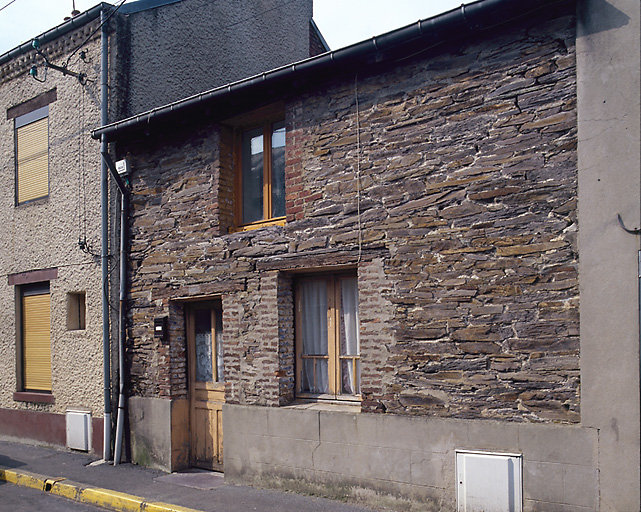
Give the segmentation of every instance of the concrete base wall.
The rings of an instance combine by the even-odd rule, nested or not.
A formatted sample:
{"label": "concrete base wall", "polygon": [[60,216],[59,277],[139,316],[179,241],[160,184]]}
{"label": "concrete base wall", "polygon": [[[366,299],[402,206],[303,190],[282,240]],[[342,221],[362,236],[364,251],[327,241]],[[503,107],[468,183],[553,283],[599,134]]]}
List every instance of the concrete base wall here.
{"label": "concrete base wall", "polygon": [[128,400],[132,462],[146,466],[166,471],[175,471],[189,466],[189,442],[188,401],[153,398],[133,397]]}
{"label": "concrete base wall", "polygon": [[456,510],[455,449],[462,449],[517,453],[523,454],[524,511],[585,511],[597,509],[598,477],[597,465],[598,435],[595,429],[567,425],[545,425],[477,420],[455,420],[302,409],[291,407],[277,408],[225,405],[223,410],[224,426],[225,477],[228,482],[317,492],[334,497],[351,497],[372,504],[387,504],[399,510]]}

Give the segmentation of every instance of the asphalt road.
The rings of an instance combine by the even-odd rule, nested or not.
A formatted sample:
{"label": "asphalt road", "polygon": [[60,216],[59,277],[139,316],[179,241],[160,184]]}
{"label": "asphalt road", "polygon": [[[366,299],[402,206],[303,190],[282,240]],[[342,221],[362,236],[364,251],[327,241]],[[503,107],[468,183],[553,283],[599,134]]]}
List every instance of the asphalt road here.
{"label": "asphalt road", "polygon": [[0,482],[0,510],[14,512],[32,512],[36,511],[57,512],[90,512],[105,511],[103,509],[75,502],[34,489],[19,486],[4,482]]}

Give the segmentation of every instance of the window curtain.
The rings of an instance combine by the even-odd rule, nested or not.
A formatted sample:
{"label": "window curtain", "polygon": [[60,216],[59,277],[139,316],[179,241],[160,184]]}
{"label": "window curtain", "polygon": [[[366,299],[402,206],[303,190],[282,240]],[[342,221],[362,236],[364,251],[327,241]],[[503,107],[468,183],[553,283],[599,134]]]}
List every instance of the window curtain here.
{"label": "window curtain", "polygon": [[[327,319],[327,281],[313,280],[300,283],[300,289],[301,297],[302,343],[303,349],[302,356],[327,356],[328,352]],[[315,393],[328,393],[328,359],[324,358],[302,358],[302,387],[304,391]]]}
{"label": "window curtain", "polygon": [[[345,336],[341,341],[341,355],[350,356],[358,356],[360,352],[359,317],[358,308],[358,291],[356,278],[340,279],[341,287],[341,319],[343,324],[343,328],[341,334]],[[341,362],[342,392],[348,394],[356,394],[360,393],[360,361],[352,359],[343,359]]]}

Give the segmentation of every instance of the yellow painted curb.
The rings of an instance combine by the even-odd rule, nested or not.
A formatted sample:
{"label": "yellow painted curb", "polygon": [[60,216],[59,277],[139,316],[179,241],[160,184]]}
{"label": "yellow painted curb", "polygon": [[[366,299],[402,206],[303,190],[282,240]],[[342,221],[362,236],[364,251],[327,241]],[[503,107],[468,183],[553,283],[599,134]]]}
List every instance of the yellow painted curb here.
{"label": "yellow painted curb", "polygon": [[43,490],[46,478],[39,475],[24,471],[21,472],[12,470],[5,469],[0,471],[0,479],[13,484],[25,487],[28,487]]}
{"label": "yellow painted curb", "polygon": [[159,502],[147,502],[144,498],[108,489],[88,487],[78,483],[69,481],[64,478],[53,478],[24,471],[18,471],[6,469],[0,469],[0,480],[20,486],[33,488],[72,500],[119,512],[202,512],[195,509]]}
{"label": "yellow painted curb", "polygon": [[140,512],[143,499],[139,497],[106,489],[98,488],[87,488],[80,491],[80,495],[77,501],[88,504],[90,504],[116,511],[123,512]]}

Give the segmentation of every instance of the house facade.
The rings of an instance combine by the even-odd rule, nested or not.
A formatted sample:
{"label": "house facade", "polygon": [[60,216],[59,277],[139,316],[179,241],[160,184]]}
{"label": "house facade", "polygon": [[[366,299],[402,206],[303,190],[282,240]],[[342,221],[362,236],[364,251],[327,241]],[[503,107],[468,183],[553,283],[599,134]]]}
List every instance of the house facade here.
{"label": "house facade", "polygon": [[127,350],[129,413],[133,461],[171,470],[192,465],[224,469],[227,481],[305,490],[411,510],[637,510],[639,506],[639,298],[640,140],[640,6],[617,0],[510,2],[480,1],[353,46],[270,71],[95,130],[92,136],[108,138],[116,155],[130,163],[128,327]]}
{"label": "house facade", "polygon": [[[106,186],[107,198],[101,198],[100,149],[87,135],[100,125],[176,99],[193,88],[203,89],[297,59],[308,57],[313,46],[318,53],[322,40],[311,21],[312,1],[296,2],[276,15],[273,2],[254,2],[150,1],[129,2],[116,11],[112,5],[103,3],[38,36],[39,49],[30,41],[0,56],[0,107],[4,113],[0,134],[1,173],[0,252],[0,355],[0,436],[66,446],[100,452],[103,448],[105,400],[115,402],[118,385],[118,271],[118,200],[115,185]],[[101,210],[103,206],[108,220],[107,287],[101,280]],[[80,417],[81,444],[67,438],[66,426]],[[188,82],[169,80],[168,75],[189,77]],[[260,25],[260,38],[246,25]],[[107,337],[104,328],[104,309],[107,313]],[[230,37],[233,26],[243,28]],[[154,36],[160,43],[148,44]]]}

